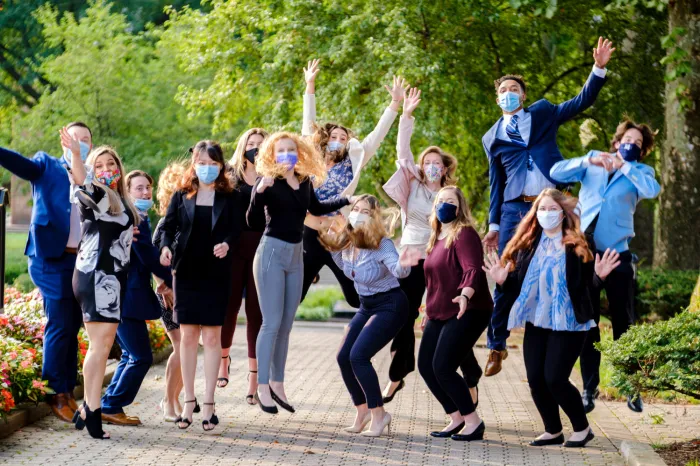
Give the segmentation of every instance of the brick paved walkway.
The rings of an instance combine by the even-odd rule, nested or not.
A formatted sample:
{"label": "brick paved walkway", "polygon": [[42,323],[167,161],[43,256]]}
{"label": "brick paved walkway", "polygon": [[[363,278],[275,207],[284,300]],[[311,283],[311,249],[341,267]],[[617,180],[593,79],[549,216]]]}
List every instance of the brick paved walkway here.
{"label": "brick paved walkway", "polygon": [[[527,387],[521,353],[512,350],[501,375],[481,380],[479,410],[487,426],[485,442],[464,443],[430,438],[426,433],[444,427],[446,418],[416,372],[408,377],[406,387],[387,408],[395,416],[391,436],[371,439],[343,432],[342,427],[351,424],[353,414],[350,399],[343,386],[335,360],[335,352],[342,335],[342,326],[297,323],[293,331],[287,375],[287,392],[297,409],[297,414],[282,413],[274,417],[245,404],[246,372],[245,331],[237,330],[233,351],[232,382],[224,389],[217,389],[217,411],[222,422],[213,434],[201,432],[201,415],[195,415],[195,423],[186,431],[178,430],[175,425],[161,420],[157,405],[162,395],[164,364],[155,366],[150,371],[135,403],[127,413],[140,416],[145,425],[139,428],[109,427],[113,440],[97,441],[50,416],[0,441],[0,465],[37,464],[53,465],[114,464],[164,465],[285,464],[322,464],[326,466],[345,464],[445,464],[532,465],[623,464],[617,448],[623,439],[634,439],[648,443],[700,437],[700,407],[649,406],[643,415],[634,414],[621,403],[599,403],[591,418],[597,438],[587,448],[574,450],[557,447],[533,448],[525,446],[526,442],[541,432],[542,427]],[[384,350],[374,362],[384,384],[388,365],[388,351]],[[653,424],[647,413],[663,413],[665,424]],[[201,402],[203,380],[200,371],[196,387]],[[477,356],[483,364],[486,350],[479,350]]]}

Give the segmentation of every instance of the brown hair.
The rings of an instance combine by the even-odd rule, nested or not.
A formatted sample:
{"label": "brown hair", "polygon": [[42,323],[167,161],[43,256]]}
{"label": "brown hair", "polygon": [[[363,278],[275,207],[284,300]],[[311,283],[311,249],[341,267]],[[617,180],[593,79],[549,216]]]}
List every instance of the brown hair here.
{"label": "brown hair", "polygon": [[[131,212],[134,222],[138,223],[140,217],[138,211],[128,197],[127,192],[124,175],[121,175],[117,183],[117,188],[116,192],[102,183],[98,181],[96,177],[92,179],[92,184],[99,187],[104,190],[109,201],[109,215],[118,215],[124,211],[124,207]],[[93,167],[100,156],[107,154],[113,157],[121,174],[125,173],[124,167],[121,159],[115,149],[109,146],[100,146],[89,153],[84,165]]]}
{"label": "brown hair", "polygon": [[[312,127],[314,131],[312,137],[312,141],[315,147],[324,158],[326,158],[328,141],[329,142],[331,133],[334,129],[338,128],[346,132],[349,140],[354,137],[354,133],[349,129],[338,124],[330,122],[322,125],[319,125],[314,123]],[[328,153],[330,160],[335,163],[338,163],[344,159],[347,155],[347,147],[345,147],[341,153]]]}
{"label": "brown hair", "polygon": [[235,177],[242,178],[245,172],[247,161],[244,156],[249,137],[257,134],[262,136],[264,141],[269,136],[268,132],[261,128],[251,128],[242,134],[239,139],[235,151],[229,163]]}
{"label": "brown hair", "polygon": [[174,192],[176,191],[187,168],[185,161],[175,161],[168,164],[161,172],[158,181],[158,186],[156,196],[158,203],[158,214],[162,216],[166,215],[168,207]]}
{"label": "brown hair", "polygon": [[145,177],[151,185],[151,187],[154,183],[154,179],[147,173],[141,170],[133,170],[127,174],[125,178],[126,187],[127,191],[130,189],[132,180],[138,177]]}
{"label": "brown hair", "polygon": [[192,198],[198,191],[199,185],[199,181],[196,174],[195,167],[199,154],[205,151],[212,160],[220,165],[220,171],[214,183],[214,191],[227,193],[232,191],[233,187],[230,180],[227,175],[225,167],[225,162],[222,148],[217,142],[209,140],[202,140],[191,149],[192,155],[189,167],[186,170],[181,180],[179,188],[187,193],[187,198]]}
{"label": "brown hair", "polygon": [[494,85],[497,92],[501,84],[505,81],[510,80],[514,80],[519,84],[524,94],[526,91],[526,84],[523,77],[520,75],[511,74],[507,74],[495,80],[494,81]]}
{"label": "brown hair", "polygon": [[74,121],[76,122],[72,122],[67,125],[66,126],[66,130],[67,130],[73,127],[81,127],[87,129],[90,134],[91,139],[93,137],[92,132],[90,128],[84,123],[80,121]]}
{"label": "brown hair", "polygon": [[429,154],[434,153],[438,154],[441,158],[442,162],[445,167],[445,173],[441,179],[441,187],[456,185],[456,181],[455,174],[458,162],[456,158],[450,154],[444,151],[438,146],[429,146],[419,155],[418,168],[421,183],[425,183],[426,179],[423,170],[423,165],[425,157]]}
{"label": "brown hair", "polygon": [[[452,227],[448,235],[445,244],[445,249],[449,248],[459,236],[462,229],[466,227],[474,227],[474,222],[468,204],[464,195],[460,188],[456,186],[446,186],[441,189],[436,197],[436,201],[442,192],[453,191],[458,199],[458,205],[457,218],[451,223]],[[437,202],[434,203],[432,213],[430,217],[431,233],[426,252],[430,253],[434,247],[441,232],[442,228],[442,223],[437,219],[436,210]]]}
{"label": "brown hair", "polygon": [[352,245],[360,249],[369,249],[374,250],[378,249],[383,238],[393,236],[394,231],[400,221],[400,210],[393,208],[382,209],[377,198],[375,196],[367,194],[361,194],[353,203],[351,208],[361,201],[366,201],[370,207],[370,219],[368,223],[361,228],[355,230],[349,222],[347,222],[341,232],[337,234],[331,234],[323,231],[319,231],[319,241],[328,251],[340,251],[346,249]]}
{"label": "brown hair", "polygon": [[261,147],[256,160],[256,169],[259,175],[276,178],[285,176],[287,169],[285,165],[276,162],[275,144],[282,139],[291,139],[295,144],[297,148],[298,161],[294,168],[294,172],[301,182],[310,178],[316,187],[325,181],[327,174],[326,168],[322,158],[313,146],[302,137],[294,133],[283,131],[272,134],[267,138]]}
{"label": "brown hair", "polygon": [[636,129],[641,133],[643,138],[640,159],[644,158],[646,156],[653,150],[654,142],[654,133],[650,126],[646,124],[638,124],[626,117],[617,127],[610,144],[611,144],[611,152],[617,152],[616,143],[620,143],[626,132],[631,129]]}
{"label": "brown hair", "polygon": [[542,191],[533,204],[530,210],[521,221],[513,237],[508,243],[502,257],[502,264],[514,263],[517,251],[528,250],[543,231],[537,219],[537,212],[543,197],[549,197],[562,207],[564,217],[562,225],[563,236],[562,241],[564,245],[574,248],[576,255],[582,258],[584,262],[592,261],[593,257],[585,237],[580,230],[580,218],[575,212],[577,206],[578,198],[567,196],[558,190],[549,188]]}

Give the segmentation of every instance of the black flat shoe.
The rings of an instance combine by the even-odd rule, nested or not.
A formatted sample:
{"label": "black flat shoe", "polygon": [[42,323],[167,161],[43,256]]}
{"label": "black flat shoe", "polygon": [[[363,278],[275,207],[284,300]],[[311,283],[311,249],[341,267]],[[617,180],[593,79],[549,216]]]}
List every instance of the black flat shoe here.
{"label": "black flat shoe", "polygon": [[463,422],[453,429],[448,431],[435,431],[430,433],[431,436],[437,438],[445,438],[450,437],[453,435],[457,434],[464,428],[465,424],[464,422]]}
{"label": "black flat shoe", "polygon": [[278,412],[277,406],[273,405],[274,406],[266,406],[261,402],[257,393],[257,391],[254,395],[254,398],[257,403],[263,411],[269,414],[277,414]]}
{"label": "black flat shoe", "polygon": [[468,441],[483,440],[484,435],[485,431],[485,425],[483,421],[479,425],[475,430],[475,431],[469,434],[455,434],[451,436],[452,440],[459,441]]}
{"label": "black flat shoe", "polygon": [[637,413],[641,413],[643,410],[643,403],[640,394],[635,394],[637,395],[627,397],[627,405],[629,409]]}
{"label": "black flat shoe", "polygon": [[536,439],[528,443],[531,446],[539,446],[556,445],[560,445],[564,443],[564,436],[565,435],[561,434],[556,437],[549,439]]}
{"label": "black flat shoe", "polygon": [[270,388],[270,393],[273,400],[280,406],[284,409],[292,413],[296,413],[294,407],[289,404],[285,402],[276,395],[274,391]]}
{"label": "black flat shoe", "polygon": [[392,394],[383,398],[383,403],[388,403],[392,401],[397,393],[402,389],[404,388],[405,384],[404,380],[402,379],[399,383],[399,384]]}
{"label": "black flat shoe", "polygon": [[571,448],[578,448],[583,447],[595,437],[591,429],[589,431],[585,439],[581,441],[567,441],[564,443],[564,447]]}
{"label": "black flat shoe", "polygon": [[582,400],[585,412],[590,413],[595,407],[595,402],[594,400],[598,398],[599,394],[599,390],[597,388],[594,392],[590,392],[586,390],[583,391],[582,396]]}

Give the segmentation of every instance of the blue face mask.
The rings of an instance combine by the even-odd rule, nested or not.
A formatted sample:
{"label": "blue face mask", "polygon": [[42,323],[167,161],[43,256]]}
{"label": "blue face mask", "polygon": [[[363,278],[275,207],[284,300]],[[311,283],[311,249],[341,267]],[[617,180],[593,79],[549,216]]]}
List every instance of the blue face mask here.
{"label": "blue face mask", "polygon": [[195,164],[195,172],[198,178],[202,183],[206,184],[210,184],[214,182],[217,178],[221,168],[217,165],[211,165]]}
{"label": "blue face mask", "polygon": [[139,211],[144,212],[148,211],[153,205],[153,200],[151,199],[135,199],[133,203],[134,203],[135,206]]}
{"label": "blue face mask", "polygon": [[338,141],[329,141],[327,145],[328,150],[333,152],[342,150],[345,148],[345,144],[342,143]]}
{"label": "blue face mask", "polygon": [[509,91],[499,95],[498,101],[498,105],[505,111],[510,113],[514,111],[520,107],[520,94],[513,92]]}
{"label": "blue face mask", "polygon": [[457,215],[457,206],[449,203],[442,202],[436,205],[436,215],[439,221],[444,224],[446,223],[450,223],[456,219]]}
{"label": "blue face mask", "polygon": [[[79,142],[80,148],[80,156],[82,161],[85,162],[89,154],[90,150],[90,145],[82,141]],[[71,167],[72,159],[72,151],[69,149],[67,149],[64,155],[64,160],[70,168]]]}
{"label": "blue face mask", "polygon": [[298,161],[298,156],[296,152],[289,152],[285,153],[278,153],[276,156],[276,163],[283,164],[287,165],[287,169],[290,170],[294,168]]}
{"label": "blue face mask", "polygon": [[622,143],[618,150],[623,159],[629,162],[634,162],[639,160],[641,156],[641,148],[635,144],[631,143]]}

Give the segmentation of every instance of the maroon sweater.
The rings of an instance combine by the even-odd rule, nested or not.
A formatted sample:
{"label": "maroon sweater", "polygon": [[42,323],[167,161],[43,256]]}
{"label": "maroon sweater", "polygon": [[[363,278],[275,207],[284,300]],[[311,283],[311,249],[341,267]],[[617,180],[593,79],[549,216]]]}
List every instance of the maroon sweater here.
{"label": "maroon sweater", "polygon": [[482,269],[483,263],[483,252],[481,240],[477,232],[472,227],[464,227],[458,237],[449,248],[445,249],[446,239],[438,240],[432,250],[427,256],[424,263],[424,268],[427,288],[426,311],[428,318],[435,320],[447,320],[459,314],[459,304],[451,301],[458,296],[463,288],[470,287],[474,289],[475,293],[469,301],[467,312],[491,312],[494,308],[485,273]]}

